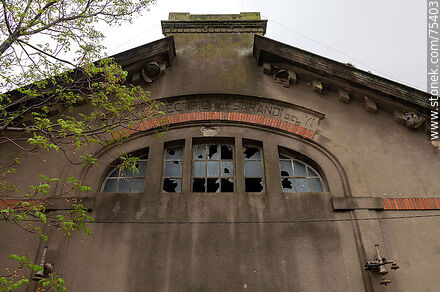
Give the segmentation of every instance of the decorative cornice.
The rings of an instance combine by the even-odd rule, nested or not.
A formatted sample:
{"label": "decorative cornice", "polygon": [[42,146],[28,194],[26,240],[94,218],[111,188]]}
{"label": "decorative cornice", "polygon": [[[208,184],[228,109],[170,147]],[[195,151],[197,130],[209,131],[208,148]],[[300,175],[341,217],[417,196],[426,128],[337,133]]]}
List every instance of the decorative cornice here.
{"label": "decorative cornice", "polygon": [[140,46],[118,54],[112,56],[118,64],[119,64],[123,67],[129,66],[140,61],[147,61],[159,58],[166,62],[168,66],[172,64],[173,60],[176,55],[174,40],[172,36],[171,36]]}
{"label": "decorative cornice", "polygon": [[164,35],[179,33],[246,33],[265,34],[267,24],[267,20],[260,20],[260,13],[245,13],[225,15],[194,15],[187,13],[170,13],[169,20],[162,21],[162,31]]}
{"label": "decorative cornice", "polygon": [[253,53],[259,65],[266,63],[281,62],[287,63],[334,80],[338,80],[346,83],[356,88],[368,90],[395,102],[402,104],[402,106],[410,107],[425,114],[430,111],[429,96],[427,93],[369,73],[347,65],[288,45],[259,35],[255,35]]}

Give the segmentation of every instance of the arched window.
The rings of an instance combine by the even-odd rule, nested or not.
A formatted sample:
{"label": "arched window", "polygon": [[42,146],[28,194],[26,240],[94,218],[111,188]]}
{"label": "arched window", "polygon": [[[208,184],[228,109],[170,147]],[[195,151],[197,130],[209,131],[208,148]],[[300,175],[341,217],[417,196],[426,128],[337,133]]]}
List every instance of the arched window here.
{"label": "arched window", "polygon": [[280,153],[279,158],[281,174],[281,183],[283,192],[323,192],[323,183],[322,179],[318,173],[313,167],[306,163],[293,157],[288,156]]}
{"label": "arched window", "polygon": [[120,165],[113,168],[109,173],[104,181],[101,191],[106,192],[134,193],[141,193],[144,189],[144,184],[147,166],[148,156],[148,150],[143,150],[142,155],[136,155],[137,153],[132,155],[139,158],[134,162],[132,167],[125,167],[123,170]]}

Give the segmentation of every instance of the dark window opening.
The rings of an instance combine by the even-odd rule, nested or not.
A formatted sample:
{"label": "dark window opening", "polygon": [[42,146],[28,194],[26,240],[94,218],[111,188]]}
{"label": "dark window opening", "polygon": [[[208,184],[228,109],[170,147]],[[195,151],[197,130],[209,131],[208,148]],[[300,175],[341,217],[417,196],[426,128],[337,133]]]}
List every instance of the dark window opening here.
{"label": "dark window opening", "polygon": [[205,179],[203,178],[194,178],[193,181],[193,192],[205,192]]}
{"label": "dark window opening", "polygon": [[262,192],[264,188],[263,185],[263,179],[261,178],[245,178],[245,190],[248,192]]}

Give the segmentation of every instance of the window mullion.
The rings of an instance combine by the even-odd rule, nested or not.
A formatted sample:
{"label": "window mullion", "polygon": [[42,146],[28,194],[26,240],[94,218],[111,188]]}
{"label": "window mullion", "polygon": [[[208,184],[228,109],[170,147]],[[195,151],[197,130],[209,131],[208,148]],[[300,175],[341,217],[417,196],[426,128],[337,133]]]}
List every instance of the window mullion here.
{"label": "window mullion", "polygon": [[244,152],[242,137],[237,137],[235,140],[235,158],[234,181],[235,187],[237,192],[240,193],[244,193],[245,191],[245,186],[244,167],[244,163],[243,150]]}

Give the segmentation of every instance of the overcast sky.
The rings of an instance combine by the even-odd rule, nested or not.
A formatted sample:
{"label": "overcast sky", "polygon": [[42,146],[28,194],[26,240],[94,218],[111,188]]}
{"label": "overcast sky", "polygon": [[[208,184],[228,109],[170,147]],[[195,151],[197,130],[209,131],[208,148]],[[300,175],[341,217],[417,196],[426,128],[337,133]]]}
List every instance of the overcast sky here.
{"label": "overcast sky", "polygon": [[266,37],[345,63],[349,62],[358,68],[416,88],[426,90],[426,1],[420,0],[282,0],[247,0],[222,0],[218,1],[200,0],[158,0],[155,5],[150,6],[150,11],[137,18],[132,25],[126,24],[120,27],[105,30],[107,51],[111,55],[162,38],[160,20],[167,20],[169,12],[189,12],[193,14],[218,14],[246,12],[261,12],[262,18],[268,20]]}

